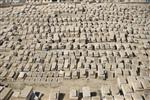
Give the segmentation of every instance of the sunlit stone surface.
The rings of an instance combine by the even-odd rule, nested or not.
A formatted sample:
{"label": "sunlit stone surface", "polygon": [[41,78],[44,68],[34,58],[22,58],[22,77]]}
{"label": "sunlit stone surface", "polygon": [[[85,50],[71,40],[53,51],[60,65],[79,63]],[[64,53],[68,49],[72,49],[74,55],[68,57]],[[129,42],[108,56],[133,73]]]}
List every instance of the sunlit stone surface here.
{"label": "sunlit stone surface", "polygon": [[15,0],[15,3],[9,4],[5,2],[6,6],[1,1],[2,7],[0,13],[0,89],[0,100],[82,100],[149,100],[150,96],[150,4],[144,0],[113,0],[115,1],[108,0],[89,0],[77,1],[79,0],[72,1],[50,0],[52,1],[44,0],[35,1],[31,0],[24,1],[23,4]]}

